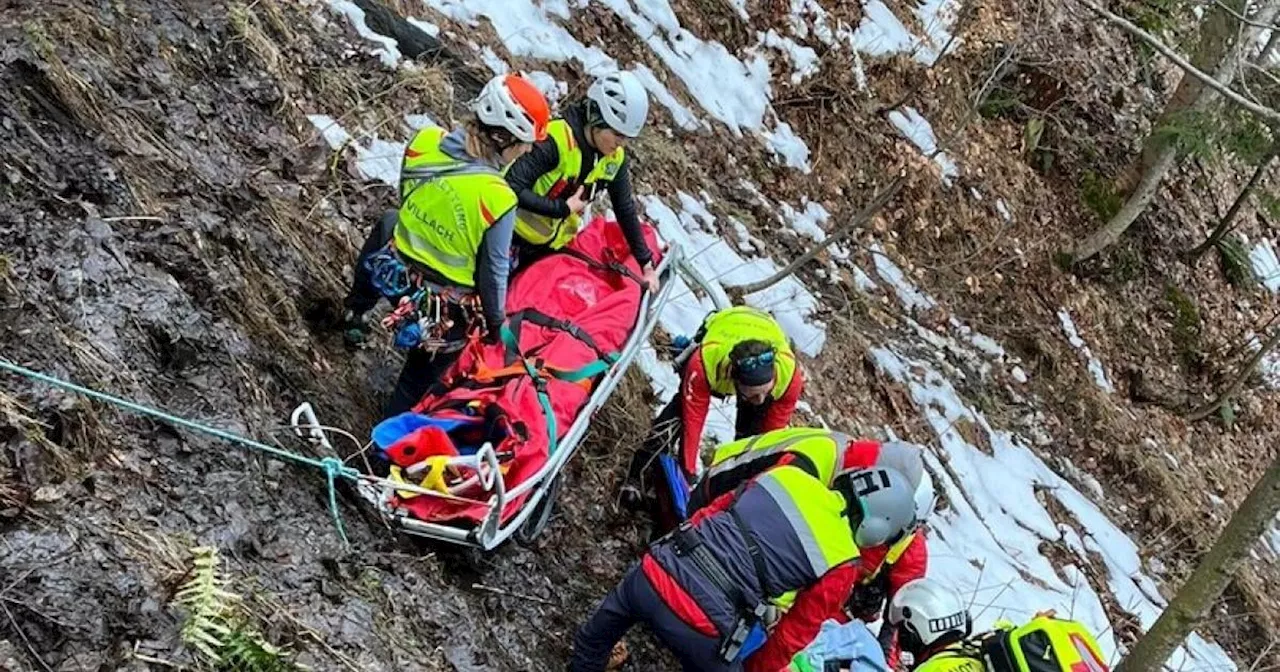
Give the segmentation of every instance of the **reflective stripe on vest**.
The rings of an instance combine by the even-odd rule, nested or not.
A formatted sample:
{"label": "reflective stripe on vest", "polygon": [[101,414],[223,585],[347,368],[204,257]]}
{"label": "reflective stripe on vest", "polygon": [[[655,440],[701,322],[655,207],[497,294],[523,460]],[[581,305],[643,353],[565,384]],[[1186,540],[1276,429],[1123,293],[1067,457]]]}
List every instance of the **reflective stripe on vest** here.
{"label": "reflective stripe on vest", "polygon": [[736,306],[711,314],[704,323],[706,331],[701,341],[701,352],[709,386],[714,393],[721,396],[733,395],[736,390],[730,374],[731,363],[728,358],[734,347],[739,343],[750,340],[759,340],[769,343],[775,350],[775,383],[770,395],[774,399],[781,398],[790,385],[796,369],[795,357],[787,337],[775,320],[766,312],[746,306]]}
{"label": "reflective stripe on vest", "polygon": [[[582,164],[582,150],[575,139],[572,128],[565,119],[555,119],[548,126],[548,134],[556,144],[559,160],[556,168],[538,178],[533,188],[537,195],[557,199],[565,198],[572,194],[564,192],[578,180]],[[541,215],[521,208],[517,213],[516,234],[525,240],[538,245],[548,245],[554,249],[561,248],[575,237],[581,225],[581,218],[575,213],[563,219]],[[590,173],[581,181],[581,185],[591,185],[597,182],[611,182],[620,170],[625,156],[624,149],[620,147],[611,154],[599,157]]]}
{"label": "reflective stripe on vest", "polygon": [[[819,428],[785,428],[726,444],[716,450],[705,478],[712,478],[758,460],[764,465],[771,465],[777,461],[768,459],[787,452],[801,453],[810,461],[818,473],[811,474],[829,486],[836,470],[835,461],[842,448],[848,441],[848,437],[842,433]],[[809,441],[820,441],[826,446],[830,446],[830,456],[827,460],[826,450],[820,458],[813,452],[795,448],[799,443]]]}
{"label": "reflective stripe on vest", "polygon": [[465,287],[474,287],[476,259],[485,229],[515,205],[515,196],[497,169],[481,163],[458,160],[444,152],[440,146],[447,132],[438,126],[421,129],[406,150],[401,175],[400,189],[402,200],[394,236],[396,250],[411,261],[423,264],[438,272],[451,283]]}
{"label": "reflective stripe on vest", "polygon": [[784,466],[769,471],[757,479],[757,483],[766,491],[782,511],[792,531],[798,538],[804,550],[808,564],[815,577],[820,577],[833,567],[858,557],[858,550],[853,540],[853,531],[844,515],[845,503],[844,498],[796,467]]}

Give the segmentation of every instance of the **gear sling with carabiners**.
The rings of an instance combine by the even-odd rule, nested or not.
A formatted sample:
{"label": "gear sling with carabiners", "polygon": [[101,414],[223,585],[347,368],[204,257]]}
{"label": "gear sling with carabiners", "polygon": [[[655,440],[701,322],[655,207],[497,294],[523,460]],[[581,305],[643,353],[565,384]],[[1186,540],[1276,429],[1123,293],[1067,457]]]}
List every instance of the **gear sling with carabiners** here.
{"label": "gear sling with carabiners", "polygon": [[[686,521],[670,534],[677,556],[688,558],[702,575],[715,586],[734,606],[737,616],[729,631],[722,634],[719,646],[720,661],[729,664],[745,659],[762,646],[767,638],[765,623],[768,607],[764,600],[749,598],[733,581],[722,563],[710,552],[697,531],[690,522]],[[730,508],[728,512],[744,538],[762,594],[765,590],[765,564],[761,549],[745,522],[736,509]]]}

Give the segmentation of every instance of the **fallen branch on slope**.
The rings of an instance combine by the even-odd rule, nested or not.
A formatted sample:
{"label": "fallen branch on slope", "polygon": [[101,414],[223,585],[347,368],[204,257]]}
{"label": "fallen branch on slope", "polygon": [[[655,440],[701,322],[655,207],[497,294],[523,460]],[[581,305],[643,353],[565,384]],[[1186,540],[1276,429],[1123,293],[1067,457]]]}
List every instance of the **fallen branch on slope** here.
{"label": "fallen branch on slope", "polygon": [[745,295],[769,288],[796,272],[799,268],[836,243],[845,239],[868,222],[878,212],[899,192],[906,182],[905,172],[896,177],[890,184],[875,195],[871,201],[847,223],[834,231],[799,257],[773,275],[758,281],[745,285],[740,288]]}

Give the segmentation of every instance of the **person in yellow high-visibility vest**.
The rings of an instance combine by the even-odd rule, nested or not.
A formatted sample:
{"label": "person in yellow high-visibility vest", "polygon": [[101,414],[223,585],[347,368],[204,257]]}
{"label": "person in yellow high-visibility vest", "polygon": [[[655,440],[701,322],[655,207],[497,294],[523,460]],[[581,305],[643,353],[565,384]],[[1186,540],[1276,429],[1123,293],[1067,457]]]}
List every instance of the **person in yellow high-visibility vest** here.
{"label": "person in yellow high-visibility vest", "polygon": [[[689,516],[760,474],[781,465],[795,465],[831,487],[843,473],[876,467],[891,468],[905,476],[913,493],[919,488],[924,476],[923,454],[919,447],[898,441],[860,440],[841,432],[823,428],[790,427],[767,432],[719,446],[690,493],[688,504]],[[885,604],[904,585],[925,575],[928,567],[928,551],[924,527],[912,527],[887,543],[860,549],[865,575],[851,594],[844,608],[847,615],[869,623],[879,620]],[[891,667],[897,664],[900,649],[893,637],[894,629],[881,627],[880,642]],[[778,607],[788,608],[794,596],[789,595],[774,601]],[[921,524],[930,511],[917,512]]]}
{"label": "person in yellow high-visibility vest", "polygon": [[658,283],[651,252],[644,239],[631,188],[629,159],[624,148],[626,141],[639,135],[646,121],[649,104],[647,92],[637,77],[629,71],[615,71],[600,77],[591,85],[584,100],[569,107],[561,118],[553,119],[548,126],[548,138],[536,144],[533,150],[513,163],[507,172],[507,179],[519,198],[515,238],[519,265],[524,266],[545,253],[564,247],[575,237],[581,225],[581,212],[603,192],[608,192],[614,215],[643,274],[643,280],[649,291],[657,291]]}
{"label": "person in yellow high-visibility vest", "polygon": [[658,478],[646,478],[658,454],[672,454],[689,482],[696,476],[700,459],[700,446],[712,397],[736,396],[735,440],[786,427],[790,421],[803,390],[804,378],[789,340],[778,323],[766,312],[747,306],[734,306],[710,314],[704,321],[682,365],[680,389],[654,420],[650,434],[633,457],[620,494],[623,505],[631,509],[641,508],[647,499],[654,517],[656,535],[675,525],[663,491],[644,493],[641,484],[661,482]]}
{"label": "person in yellow high-visibility vest", "polygon": [[[395,302],[424,290],[437,299],[423,317],[409,321],[397,331],[397,345],[410,349],[391,398],[383,410],[387,418],[410,409],[457,356],[457,349],[437,347],[435,342],[461,343],[477,320],[462,307],[478,303],[486,338],[495,339],[505,316],[506,290],[517,197],[503,177],[502,169],[545,137],[551,111],[544,95],[530,81],[510,74],[491,78],[473,104],[474,116],[454,131],[431,125],[420,130],[406,148],[400,175],[400,208],[381,219],[362,249],[343,322],[347,341],[362,340],[369,327],[365,315],[383,296]],[[422,324],[440,331],[427,344]]]}

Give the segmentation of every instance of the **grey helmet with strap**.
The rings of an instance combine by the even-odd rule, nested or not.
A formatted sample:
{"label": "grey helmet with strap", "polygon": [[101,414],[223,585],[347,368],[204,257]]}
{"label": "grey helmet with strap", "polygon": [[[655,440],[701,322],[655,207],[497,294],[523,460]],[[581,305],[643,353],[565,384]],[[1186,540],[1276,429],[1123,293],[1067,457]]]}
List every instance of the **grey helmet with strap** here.
{"label": "grey helmet with strap", "polygon": [[972,620],[967,608],[956,591],[933,579],[921,578],[905,583],[890,600],[888,619],[890,624],[904,633],[903,646],[909,650],[922,650],[959,641],[970,635],[972,630]]}
{"label": "grey helmet with strap", "polygon": [[615,71],[598,78],[587,91],[587,98],[594,103],[605,125],[622,135],[633,138],[639,135],[645,124],[649,108],[648,94],[638,77],[629,71]]}
{"label": "grey helmet with strap", "polygon": [[850,522],[854,532],[855,542],[859,548],[867,548],[894,542],[917,525],[914,485],[909,478],[896,469],[877,465],[870,468],[844,472],[836,476],[832,487],[845,497],[848,507]]}

